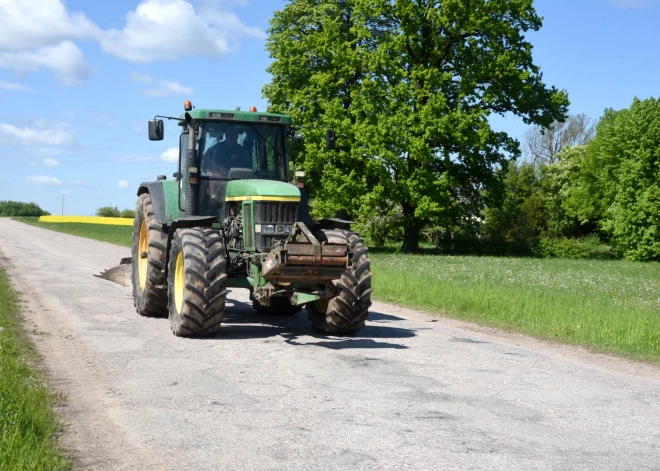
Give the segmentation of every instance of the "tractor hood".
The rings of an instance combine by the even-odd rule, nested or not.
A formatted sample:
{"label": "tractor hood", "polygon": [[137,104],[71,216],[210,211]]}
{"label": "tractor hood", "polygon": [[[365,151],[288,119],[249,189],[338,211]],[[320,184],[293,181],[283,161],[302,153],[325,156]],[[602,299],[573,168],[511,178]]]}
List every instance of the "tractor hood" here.
{"label": "tractor hood", "polygon": [[247,201],[252,200],[257,201],[261,200],[268,201],[300,201],[301,195],[300,191],[294,184],[277,181],[253,179],[251,180],[233,180],[228,182],[226,192],[226,201]]}

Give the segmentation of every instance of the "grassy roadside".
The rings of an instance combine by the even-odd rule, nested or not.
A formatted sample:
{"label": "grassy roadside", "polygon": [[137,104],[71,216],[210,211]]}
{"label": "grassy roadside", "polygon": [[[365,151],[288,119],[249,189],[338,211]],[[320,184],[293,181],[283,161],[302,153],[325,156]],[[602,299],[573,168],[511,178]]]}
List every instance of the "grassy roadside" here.
{"label": "grassy roadside", "polygon": [[15,220],[38,227],[55,231],[93,239],[130,247],[131,243],[132,226],[118,226],[97,224],[77,223],[49,223],[39,222],[39,218],[26,217],[24,218],[14,218]]}
{"label": "grassy roadside", "polygon": [[[444,256],[440,255],[401,255],[388,250],[375,248],[371,253],[375,299],[421,309],[468,321],[519,332],[544,339],[584,346],[597,351],[619,354],[637,360],[660,363],[660,264],[611,261]],[[131,246],[131,228],[77,224],[60,224],[63,228],[50,227],[59,225],[29,221],[34,225],[126,246]]]}
{"label": "grassy roadside", "polygon": [[610,261],[419,255],[373,254],[374,291],[380,300],[442,313],[459,319],[516,331],[544,339],[585,346],[597,351],[615,353],[634,359],[660,363],[660,264]]}
{"label": "grassy roadside", "polygon": [[21,322],[16,295],[11,291],[5,271],[0,267],[0,325],[3,329],[0,334],[0,470],[69,470],[69,464],[57,447],[54,437],[59,429],[58,420],[52,409],[55,398],[44,384],[44,377],[38,366],[39,360],[31,344],[21,329]]}

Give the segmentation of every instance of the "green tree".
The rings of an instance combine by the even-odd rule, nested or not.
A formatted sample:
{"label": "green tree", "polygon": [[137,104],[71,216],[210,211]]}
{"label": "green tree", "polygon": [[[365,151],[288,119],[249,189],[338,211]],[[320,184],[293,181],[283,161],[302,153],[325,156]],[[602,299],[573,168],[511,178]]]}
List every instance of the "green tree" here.
{"label": "green tree", "polygon": [[[273,60],[269,70],[273,80],[263,90],[272,111],[290,113],[299,125],[317,126],[301,132],[308,185],[316,201],[312,213],[318,216],[341,212],[364,221],[401,209],[404,251],[417,251],[421,231],[426,225],[450,226],[481,209],[483,191],[494,196],[501,185],[498,170],[520,154],[518,142],[504,133],[494,131],[488,122],[491,113],[519,115],[526,123],[547,127],[566,116],[568,101],[566,93],[545,85],[539,68],[532,62],[531,45],[525,39],[525,32],[538,30],[542,23],[529,0],[422,1],[413,0],[293,0],[273,16],[267,47]],[[337,132],[337,152],[325,151],[321,132],[329,126]]]}
{"label": "green tree", "polygon": [[96,214],[96,216],[103,217],[119,217],[122,215],[121,214],[117,207],[108,206],[104,206],[97,209]]}
{"label": "green tree", "polygon": [[660,100],[653,98],[643,100],[635,99],[630,108],[614,112],[609,110],[599,125],[596,137],[590,150],[592,179],[598,183],[603,200],[599,207],[604,216],[603,228],[611,234],[614,241],[626,258],[633,260],[660,260]]}
{"label": "green tree", "polygon": [[41,209],[39,205],[33,202],[28,203],[12,201],[0,201],[0,217],[36,217],[44,215],[50,215],[50,213]]}
{"label": "green tree", "polygon": [[555,156],[552,164],[539,166],[542,196],[545,204],[548,217],[547,224],[548,237],[581,237],[593,231],[596,226],[589,219],[581,220],[577,216],[580,203],[580,178],[587,152],[587,148],[584,144],[571,147],[566,147]]}
{"label": "green tree", "polygon": [[135,217],[135,211],[130,209],[125,209],[121,211],[120,216],[122,218],[127,218],[134,219]]}
{"label": "green tree", "polygon": [[541,182],[537,169],[533,164],[525,162],[519,165],[511,161],[504,183],[504,189],[503,198],[500,205],[486,208],[484,212],[484,221],[483,232],[487,239],[491,251],[498,254],[517,255],[532,255],[542,236],[546,233],[548,214],[542,197]]}

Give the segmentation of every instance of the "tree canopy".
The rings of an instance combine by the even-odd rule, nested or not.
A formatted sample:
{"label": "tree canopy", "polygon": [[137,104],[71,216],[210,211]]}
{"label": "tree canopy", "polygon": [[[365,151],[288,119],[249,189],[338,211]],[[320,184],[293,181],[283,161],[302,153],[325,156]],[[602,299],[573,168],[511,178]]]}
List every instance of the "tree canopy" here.
{"label": "tree canopy", "polygon": [[41,209],[39,205],[33,202],[28,203],[12,201],[0,201],[0,216],[5,217],[36,217],[44,215],[50,215],[50,213]]}
{"label": "tree canopy", "polygon": [[[520,116],[525,123],[546,127],[566,116],[568,101],[566,92],[544,85],[539,67],[532,62],[532,46],[523,35],[542,26],[530,0],[417,1],[413,0],[293,0],[273,16],[267,47],[273,60],[269,69],[273,81],[264,87],[264,96],[270,101],[270,111],[292,114],[297,125],[317,127],[301,131],[300,140],[304,147],[303,165],[314,202],[313,213],[319,216],[341,212],[364,221],[399,211],[405,251],[417,251],[420,232],[428,223],[449,225],[478,213],[483,205],[483,195],[496,195],[502,180],[502,169],[520,154],[519,143],[507,134],[493,130],[488,119],[493,114]],[[329,126],[337,132],[337,151],[325,151],[321,132]]]}

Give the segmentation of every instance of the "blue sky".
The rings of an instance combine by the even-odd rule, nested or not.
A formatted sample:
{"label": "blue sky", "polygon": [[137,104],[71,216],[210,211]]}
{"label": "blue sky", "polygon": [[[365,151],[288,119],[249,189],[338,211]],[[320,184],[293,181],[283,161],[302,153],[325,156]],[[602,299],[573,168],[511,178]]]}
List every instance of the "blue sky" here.
{"label": "blue sky", "polygon": [[[3,0],[0,4],[0,165],[0,200],[34,201],[53,214],[59,214],[63,194],[65,214],[89,215],[102,205],[111,204],[120,208],[134,208],[137,185],[164,173],[169,179],[176,168],[174,149],[178,141],[177,125],[166,124],[166,139],[161,142],[149,142],[146,136],[146,121],[155,114],[179,115],[184,99],[191,99],[197,107],[230,108],[256,106],[263,111],[267,104],[261,97],[261,87],[270,80],[265,70],[270,61],[264,48],[269,19],[286,2],[279,0],[116,0],[109,2],[74,0]],[[545,82],[568,90],[572,111],[598,118],[606,107],[618,109],[629,106],[633,98],[660,97],[660,40],[657,33],[660,16],[660,0],[536,0],[536,10],[545,17],[542,31],[528,35],[534,47],[535,62],[542,67]],[[521,139],[526,129],[520,118],[494,118],[493,125]]]}

